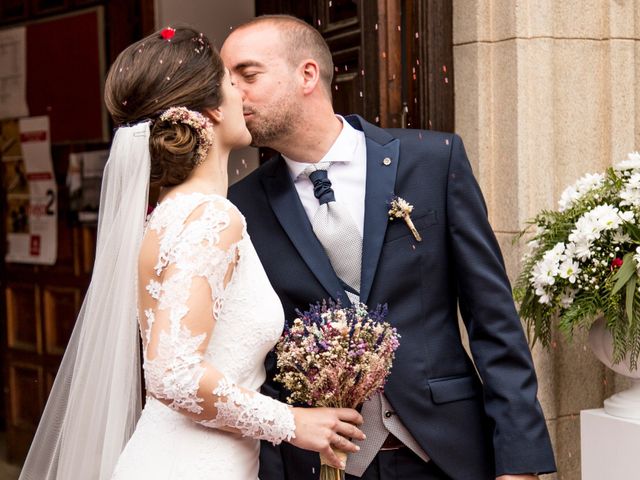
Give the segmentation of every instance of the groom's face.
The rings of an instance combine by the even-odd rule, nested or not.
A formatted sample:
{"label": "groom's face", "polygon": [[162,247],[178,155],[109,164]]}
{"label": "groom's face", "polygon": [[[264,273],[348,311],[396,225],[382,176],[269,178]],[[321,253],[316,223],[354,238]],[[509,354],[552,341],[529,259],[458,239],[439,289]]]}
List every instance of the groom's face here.
{"label": "groom's face", "polygon": [[293,131],[296,120],[297,87],[294,79],[295,69],[288,63],[285,47],[277,29],[269,25],[258,24],[234,31],[225,41],[221,50],[222,59],[231,73],[233,81],[242,94],[244,115],[247,126],[252,135],[254,146],[263,146],[276,147],[280,141]]}

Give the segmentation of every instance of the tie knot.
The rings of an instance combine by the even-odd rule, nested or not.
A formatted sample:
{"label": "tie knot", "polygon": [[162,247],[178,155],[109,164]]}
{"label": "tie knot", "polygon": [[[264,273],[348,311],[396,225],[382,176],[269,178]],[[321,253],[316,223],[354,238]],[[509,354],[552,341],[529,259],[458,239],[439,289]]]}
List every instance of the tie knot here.
{"label": "tie knot", "polygon": [[314,166],[308,167],[304,172],[313,184],[315,197],[316,197],[321,205],[335,201],[335,197],[331,182],[328,178],[327,166],[323,165],[318,165],[318,167]]}

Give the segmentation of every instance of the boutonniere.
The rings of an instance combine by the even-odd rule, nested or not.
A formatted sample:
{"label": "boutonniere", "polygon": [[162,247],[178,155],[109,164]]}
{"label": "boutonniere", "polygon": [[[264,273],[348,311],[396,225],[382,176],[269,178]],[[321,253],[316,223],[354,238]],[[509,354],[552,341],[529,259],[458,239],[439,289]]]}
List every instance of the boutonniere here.
{"label": "boutonniere", "polygon": [[388,202],[389,209],[388,214],[391,221],[397,218],[399,219],[403,219],[415,238],[418,242],[422,241],[422,238],[414,225],[410,215],[414,207],[401,197],[395,196]]}

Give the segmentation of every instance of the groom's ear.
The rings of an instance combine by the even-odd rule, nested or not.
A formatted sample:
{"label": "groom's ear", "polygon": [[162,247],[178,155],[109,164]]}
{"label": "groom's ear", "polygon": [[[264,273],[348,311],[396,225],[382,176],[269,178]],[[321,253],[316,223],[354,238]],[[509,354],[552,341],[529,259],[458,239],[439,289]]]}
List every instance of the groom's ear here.
{"label": "groom's ear", "polygon": [[320,71],[318,63],[312,59],[307,59],[300,63],[300,71],[302,75],[302,90],[304,95],[309,94],[313,92],[318,84],[320,80]]}

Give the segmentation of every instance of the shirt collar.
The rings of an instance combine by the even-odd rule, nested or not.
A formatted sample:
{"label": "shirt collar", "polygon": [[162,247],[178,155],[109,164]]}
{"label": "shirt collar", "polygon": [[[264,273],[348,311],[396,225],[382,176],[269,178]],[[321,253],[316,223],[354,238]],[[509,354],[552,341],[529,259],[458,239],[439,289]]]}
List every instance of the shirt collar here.
{"label": "shirt collar", "polygon": [[[354,159],[356,150],[358,143],[358,131],[347,122],[341,115],[335,115],[342,121],[342,128],[340,133],[327,153],[318,161],[331,163],[340,162],[345,163],[350,162]],[[309,166],[314,164],[296,161],[284,155],[282,155],[286,163],[293,181],[295,182],[305,169]]]}

